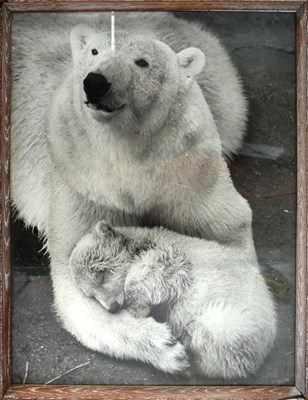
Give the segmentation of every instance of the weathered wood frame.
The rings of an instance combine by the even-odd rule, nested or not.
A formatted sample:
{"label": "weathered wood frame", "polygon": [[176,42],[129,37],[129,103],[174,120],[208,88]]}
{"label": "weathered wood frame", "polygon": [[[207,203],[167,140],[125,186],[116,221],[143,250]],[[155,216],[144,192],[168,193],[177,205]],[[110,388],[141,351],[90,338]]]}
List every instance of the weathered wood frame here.
{"label": "weathered wood frame", "polygon": [[[6,2],[0,1],[0,45],[1,53],[0,76],[1,81],[0,90],[0,212],[0,331],[1,335],[0,348],[0,398],[9,399],[119,399],[123,400],[134,399],[180,400],[223,399],[246,400],[251,399],[266,400],[299,399],[308,398],[308,371],[307,290],[308,285],[307,254],[307,6],[308,2],[300,0],[229,0],[197,1],[175,0],[171,1],[127,0],[89,1],[71,0],[64,2],[60,0],[10,0]],[[297,85],[297,218],[296,329],[296,377],[295,386],[276,386],[260,387],[244,386],[240,387],[216,386],[153,387],[73,386],[15,385],[11,383],[11,333],[10,262],[10,232],[9,221],[10,191],[9,184],[10,162],[10,89],[11,17],[13,12],[64,11],[100,11],[116,10],[139,11],[179,10],[184,11],[194,10],[213,11],[236,11],[291,12],[297,15],[296,37]]]}

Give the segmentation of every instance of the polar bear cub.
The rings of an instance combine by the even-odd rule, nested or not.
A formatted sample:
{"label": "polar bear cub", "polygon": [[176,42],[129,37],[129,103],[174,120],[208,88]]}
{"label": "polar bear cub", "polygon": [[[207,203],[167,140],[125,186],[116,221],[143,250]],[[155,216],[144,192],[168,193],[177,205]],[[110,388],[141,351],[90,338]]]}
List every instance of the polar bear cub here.
{"label": "polar bear cub", "polygon": [[256,262],[248,262],[236,248],[221,245],[215,242],[185,236],[160,228],[146,228],[124,227],[112,228],[103,221],[96,225],[92,232],[84,236],[75,247],[70,258],[70,268],[74,283],[88,296],[92,296],[107,310],[114,313],[125,307],[128,312],[137,318],[145,318],[149,316],[153,307],[158,311],[166,310],[165,320],[170,326],[175,339],[180,341],[189,352],[192,364],[198,374],[210,377],[230,378],[244,377],[248,374],[256,372],[271,348],[276,333],[276,317],[274,305]]}

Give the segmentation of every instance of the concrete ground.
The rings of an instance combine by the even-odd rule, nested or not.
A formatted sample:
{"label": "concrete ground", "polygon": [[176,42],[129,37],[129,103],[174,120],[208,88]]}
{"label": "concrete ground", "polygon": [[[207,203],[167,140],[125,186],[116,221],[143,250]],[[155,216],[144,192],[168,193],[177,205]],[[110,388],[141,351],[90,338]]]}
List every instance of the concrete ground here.
{"label": "concrete ground", "polygon": [[48,258],[39,252],[41,246],[35,233],[24,229],[21,222],[13,222],[12,227],[13,307],[13,383],[45,383],[52,380],[51,384],[127,384],[148,385],[227,384],[294,385],[295,254],[296,168],[295,94],[295,15],[290,13],[212,13],[181,13],[180,17],[194,19],[211,28],[224,42],[241,74],[250,105],[250,116],[246,139],[240,156],[229,165],[236,187],[249,202],[253,210],[253,229],[256,247],[261,266],[276,302],[279,319],[278,335],[272,352],[256,376],[230,381],[176,377],[165,375],[142,363],[115,360],[85,348],[63,329],[54,312],[52,304],[52,289],[48,265]]}

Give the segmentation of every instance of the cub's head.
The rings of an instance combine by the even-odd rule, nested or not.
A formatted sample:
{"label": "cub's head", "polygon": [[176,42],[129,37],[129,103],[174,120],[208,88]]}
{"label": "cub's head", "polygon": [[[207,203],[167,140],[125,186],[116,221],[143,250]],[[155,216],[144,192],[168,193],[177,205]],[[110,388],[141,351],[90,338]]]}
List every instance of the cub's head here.
{"label": "cub's head", "polygon": [[95,227],[91,233],[84,236],[77,244],[72,253],[69,261],[70,271],[74,282],[83,292],[87,297],[93,297],[108,311],[113,313],[118,311],[123,308],[124,300],[124,284],[127,273],[129,267],[130,255],[123,245],[123,241],[121,237],[116,237],[108,238],[108,232],[106,232],[106,225],[99,223]]}
{"label": "cub's head", "polygon": [[143,130],[145,120],[152,130],[152,124],[161,126],[169,113],[170,108],[179,101],[178,97],[187,89],[194,78],[204,67],[205,59],[204,55],[199,49],[193,48],[186,49],[177,54],[167,45],[148,36],[144,37],[125,32],[116,32],[115,49],[111,50],[109,33],[97,33],[87,25],[77,25],[72,31],[70,37],[75,73],[80,100],[90,116],[103,123],[108,122],[124,128],[126,132],[132,130]]}

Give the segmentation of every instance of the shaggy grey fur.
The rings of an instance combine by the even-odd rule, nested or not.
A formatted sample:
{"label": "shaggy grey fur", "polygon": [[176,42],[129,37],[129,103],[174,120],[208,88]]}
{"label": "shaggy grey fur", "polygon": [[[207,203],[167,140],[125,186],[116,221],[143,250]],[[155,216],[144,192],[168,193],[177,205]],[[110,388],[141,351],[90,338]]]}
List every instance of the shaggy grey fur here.
{"label": "shaggy grey fur", "polygon": [[155,312],[169,324],[176,341],[180,340],[189,352],[194,370],[203,376],[228,378],[243,377],[255,372],[260,366],[272,345],[276,329],[276,317],[272,302],[257,263],[252,262],[247,266],[247,261],[236,249],[213,242],[187,237],[159,228],[111,228],[106,222],[99,222],[93,231],[81,239],[73,251],[70,260],[70,268],[74,281],[87,296],[92,296],[108,311],[115,312],[124,307],[136,318],[147,318],[155,305]]}

